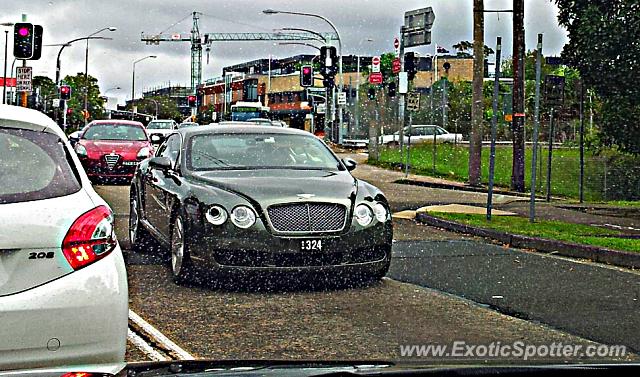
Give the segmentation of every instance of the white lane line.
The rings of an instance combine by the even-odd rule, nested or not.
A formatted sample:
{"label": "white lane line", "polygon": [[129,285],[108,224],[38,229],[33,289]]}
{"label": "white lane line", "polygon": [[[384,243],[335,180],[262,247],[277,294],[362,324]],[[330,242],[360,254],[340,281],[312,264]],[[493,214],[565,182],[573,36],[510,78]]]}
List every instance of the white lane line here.
{"label": "white lane line", "polygon": [[138,335],[130,329],[128,329],[128,334],[127,339],[148,357],[153,361],[168,361],[169,359],[156,350],[143,339]]}
{"label": "white lane line", "polygon": [[168,338],[158,330],[143,319],[137,314],[130,309],[129,310],[129,319],[136,325],[142,329],[145,333],[151,337],[167,350],[169,350],[179,357],[180,360],[194,360],[195,358]]}

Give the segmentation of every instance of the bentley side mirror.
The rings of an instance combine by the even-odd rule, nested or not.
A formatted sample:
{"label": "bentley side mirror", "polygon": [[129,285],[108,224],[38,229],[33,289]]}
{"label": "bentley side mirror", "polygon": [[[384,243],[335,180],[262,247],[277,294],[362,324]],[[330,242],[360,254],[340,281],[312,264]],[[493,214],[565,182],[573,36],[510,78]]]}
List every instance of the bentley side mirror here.
{"label": "bentley side mirror", "polygon": [[163,171],[167,171],[171,169],[172,167],[171,160],[167,157],[162,156],[160,157],[154,157],[149,160],[149,167],[151,168],[158,169]]}

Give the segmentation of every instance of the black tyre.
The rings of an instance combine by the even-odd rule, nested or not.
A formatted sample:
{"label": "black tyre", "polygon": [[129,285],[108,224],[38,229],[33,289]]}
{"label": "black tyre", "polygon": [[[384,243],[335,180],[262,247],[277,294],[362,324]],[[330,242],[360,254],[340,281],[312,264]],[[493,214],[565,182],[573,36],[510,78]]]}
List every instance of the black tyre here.
{"label": "black tyre", "polygon": [[174,280],[177,284],[184,284],[190,282],[193,276],[193,266],[189,252],[189,244],[184,221],[182,215],[178,214],[173,223],[171,235],[171,268]]}
{"label": "black tyre", "polygon": [[136,191],[132,187],[130,197],[129,228],[129,235],[130,247],[133,251],[140,252],[145,252],[152,248],[155,244],[149,233],[140,223],[140,208],[139,199]]}

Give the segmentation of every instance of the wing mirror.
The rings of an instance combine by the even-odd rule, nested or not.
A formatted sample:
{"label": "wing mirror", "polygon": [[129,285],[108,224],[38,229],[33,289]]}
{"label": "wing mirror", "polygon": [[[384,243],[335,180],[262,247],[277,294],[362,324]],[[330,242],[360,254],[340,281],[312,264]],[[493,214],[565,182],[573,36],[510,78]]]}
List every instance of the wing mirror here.
{"label": "wing mirror", "polygon": [[172,165],[171,160],[167,157],[161,156],[163,157],[154,157],[149,160],[149,167],[151,168],[158,169],[163,171],[167,171],[171,169]]}
{"label": "wing mirror", "polygon": [[343,165],[344,164],[348,171],[354,171],[357,166],[357,162],[354,160],[350,158],[343,158],[342,161]]}

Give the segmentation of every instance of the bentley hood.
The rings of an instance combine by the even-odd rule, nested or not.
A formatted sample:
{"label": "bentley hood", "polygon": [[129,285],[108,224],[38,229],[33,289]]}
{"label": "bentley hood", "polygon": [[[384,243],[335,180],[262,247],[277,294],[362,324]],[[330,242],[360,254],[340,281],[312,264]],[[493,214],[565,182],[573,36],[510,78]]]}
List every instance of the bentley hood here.
{"label": "bentley hood", "polygon": [[316,201],[339,202],[349,207],[357,192],[357,182],[348,172],[342,171],[272,169],[259,169],[257,170],[245,170],[231,171],[227,170],[200,172],[192,173],[195,179],[214,187],[238,194],[256,202],[265,207],[272,204],[302,201]]}

